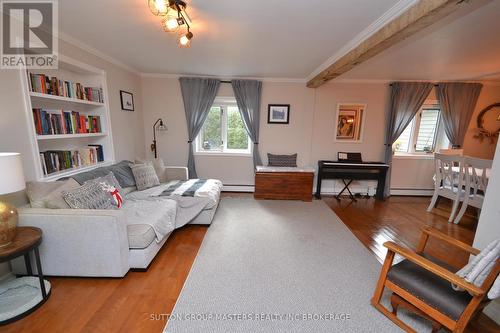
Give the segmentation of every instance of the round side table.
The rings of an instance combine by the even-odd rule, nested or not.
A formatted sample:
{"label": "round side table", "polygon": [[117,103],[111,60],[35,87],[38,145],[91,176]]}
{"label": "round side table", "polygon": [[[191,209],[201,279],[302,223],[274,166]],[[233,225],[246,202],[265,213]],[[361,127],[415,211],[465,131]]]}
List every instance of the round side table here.
{"label": "round side table", "polygon": [[[35,227],[18,227],[16,236],[11,244],[4,247],[0,247],[0,263],[9,261],[18,257],[23,256],[26,264],[27,276],[14,279],[0,284],[0,292],[6,299],[4,303],[0,302],[0,310],[3,310],[0,314],[0,325],[4,325],[13,322],[22,318],[33,312],[47,300],[50,294],[50,283],[44,280],[38,248],[42,241],[42,230]],[[30,251],[34,251],[38,281],[33,277],[32,267],[30,259]],[[8,308],[12,304],[13,308]]]}

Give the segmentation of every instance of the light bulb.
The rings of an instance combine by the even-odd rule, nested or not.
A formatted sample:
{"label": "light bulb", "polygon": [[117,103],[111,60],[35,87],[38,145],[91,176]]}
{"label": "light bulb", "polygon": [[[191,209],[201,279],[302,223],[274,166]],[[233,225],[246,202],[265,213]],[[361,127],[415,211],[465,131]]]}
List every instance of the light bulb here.
{"label": "light bulb", "polygon": [[167,17],[162,21],[162,25],[163,29],[167,32],[175,32],[179,27],[179,22],[177,16],[171,15],[167,15]]}
{"label": "light bulb", "polygon": [[178,43],[179,47],[184,48],[188,48],[190,47],[191,39],[193,38],[193,34],[189,31],[187,33],[183,35],[179,38]]}
{"label": "light bulb", "polygon": [[150,10],[154,15],[159,16],[163,16],[167,14],[169,10],[168,0],[148,0],[148,3]]}

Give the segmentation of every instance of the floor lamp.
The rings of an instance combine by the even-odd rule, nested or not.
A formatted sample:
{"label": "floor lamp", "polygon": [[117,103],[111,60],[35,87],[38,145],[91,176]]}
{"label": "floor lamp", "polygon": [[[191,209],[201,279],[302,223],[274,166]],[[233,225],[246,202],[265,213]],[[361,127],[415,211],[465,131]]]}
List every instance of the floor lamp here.
{"label": "floor lamp", "polygon": [[153,125],[153,142],[151,145],[151,151],[155,153],[154,154],[155,160],[157,157],[157,148],[156,133],[157,129],[159,131],[165,131],[168,129],[167,128],[164,124],[162,119],[160,117]]}

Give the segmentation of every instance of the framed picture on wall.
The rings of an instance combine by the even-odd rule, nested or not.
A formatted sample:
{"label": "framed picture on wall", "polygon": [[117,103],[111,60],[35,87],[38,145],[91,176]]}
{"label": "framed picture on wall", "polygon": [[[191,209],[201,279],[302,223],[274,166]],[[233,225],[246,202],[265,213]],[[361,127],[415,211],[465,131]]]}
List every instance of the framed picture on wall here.
{"label": "framed picture on wall", "polygon": [[364,113],[366,108],[366,104],[361,104],[339,103],[337,106],[337,113],[335,127],[335,141],[340,142],[362,142],[363,127],[364,119]]}
{"label": "framed picture on wall", "polygon": [[269,104],[268,107],[268,124],[289,124],[289,122],[290,104]]}
{"label": "framed picture on wall", "polygon": [[120,89],[121,106],[122,110],[129,111],[134,111],[134,104],[133,95],[132,93],[121,90]]}

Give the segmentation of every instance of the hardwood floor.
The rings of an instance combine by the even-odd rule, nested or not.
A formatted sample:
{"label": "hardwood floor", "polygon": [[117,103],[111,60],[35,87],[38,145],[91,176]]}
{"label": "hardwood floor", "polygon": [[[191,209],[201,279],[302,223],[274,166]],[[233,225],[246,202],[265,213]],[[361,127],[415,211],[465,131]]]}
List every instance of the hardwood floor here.
{"label": "hardwood floor", "polygon": [[[52,294],[46,304],[29,316],[15,323],[0,328],[0,333],[25,332],[161,332],[167,321],[162,315],[171,312],[208,228],[204,226],[188,226],[174,232],[170,239],[152,263],[147,272],[129,272],[124,279],[106,278],[48,278],[52,284]],[[430,198],[406,197],[392,197],[384,202],[371,199],[361,199],[354,203],[344,199],[340,202],[331,197],[323,199],[345,223],[357,238],[382,262],[386,252],[381,244],[388,240],[393,240],[411,247],[417,244],[421,226],[429,224],[460,240],[471,244],[475,233],[476,220],[468,215],[461,225],[448,224],[447,219],[450,206],[445,202],[431,213],[425,212]],[[466,262],[467,257],[458,251],[447,249],[431,239],[429,248],[431,254],[458,267]],[[467,332],[499,332],[500,328],[486,316],[482,316]],[[252,198],[252,194],[232,193],[222,193],[227,197],[235,196]]]}
{"label": "hardwood floor", "polygon": [[[426,210],[431,199],[427,197],[410,197],[394,196],[384,201],[377,201],[373,199],[358,199],[356,203],[345,198],[339,201],[332,197],[322,198],[340,218],[351,231],[376,257],[382,263],[387,252],[382,243],[389,241],[393,241],[411,248],[415,249],[418,243],[421,227],[425,225],[430,225],[451,236],[472,246],[478,219],[474,217],[475,210],[465,215],[460,224],[456,225],[447,221],[451,210],[451,203],[445,200],[441,200],[440,204],[429,213]],[[463,251],[448,247],[443,243],[430,238],[425,252],[457,268],[463,267],[468,261],[468,255]],[[500,333],[500,327],[491,319],[482,313],[477,319],[472,321],[465,332]]]}
{"label": "hardwood floor", "polygon": [[[174,232],[170,239],[151,264],[147,272],[129,272],[125,278],[49,278],[52,285],[52,294],[46,303],[31,315],[19,321],[0,328],[1,333],[42,332],[60,333],[85,332],[93,333],[98,332],[162,332],[167,321],[160,314],[169,314],[172,310],[207,230],[207,226],[188,226]],[[151,315],[157,315],[158,320],[151,320]]]}
{"label": "hardwood floor", "polygon": [[[478,219],[470,215],[465,215],[459,226],[447,221],[451,207],[450,203],[444,200],[429,214],[426,210],[431,200],[427,197],[412,197],[394,196],[384,201],[379,201],[372,199],[359,199],[355,202],[345,199],[338,201],[332,197],[322,198],[340,218],[352,232],[369,250],[373,252],[379,261],[383,262],[387,251],[382,244],[387,241],[392,241],[402,244],[414,249],[418,243],[421,228],[425,225],[430,225],[451,236],[468,244],[472,244]],[[465,265],[468,259],[467,253],[448,247],[443,243],[430,238],[427,250],[432,255],[439,259],[447,262],[453,266],[459,268]]]}

